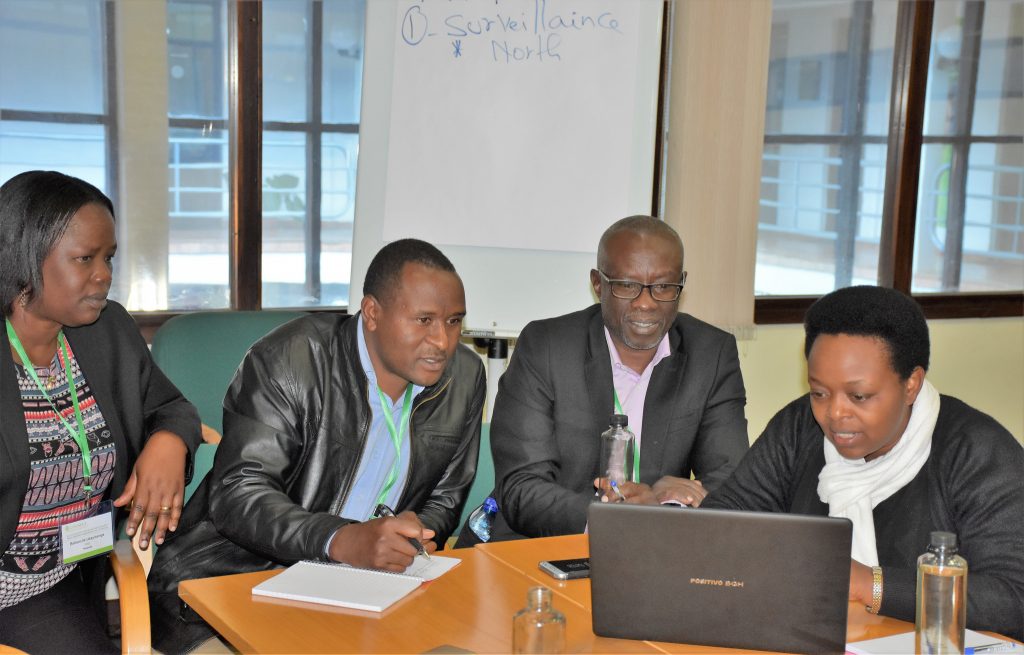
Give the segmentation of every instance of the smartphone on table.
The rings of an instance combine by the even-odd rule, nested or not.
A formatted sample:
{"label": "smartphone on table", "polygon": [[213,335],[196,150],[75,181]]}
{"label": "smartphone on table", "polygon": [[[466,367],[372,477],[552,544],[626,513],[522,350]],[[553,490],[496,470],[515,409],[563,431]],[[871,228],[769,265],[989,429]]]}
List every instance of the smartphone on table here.
{"label": "smartphone on table", "polygon": [[585,578],[589,577],[590,571],[589,558],[577,558],[571,559],[544,561],[539,562],[539,568],[555,578],[561,580]]}

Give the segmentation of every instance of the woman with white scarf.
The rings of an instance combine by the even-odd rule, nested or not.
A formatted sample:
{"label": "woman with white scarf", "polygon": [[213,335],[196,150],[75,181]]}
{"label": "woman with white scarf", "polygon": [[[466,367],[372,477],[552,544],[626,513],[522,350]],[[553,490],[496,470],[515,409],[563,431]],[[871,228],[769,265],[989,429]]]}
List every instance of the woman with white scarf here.
{"label": "woman with white scarf", "polygon": [[915,609],[916,557],[926,550],[931,530],[956,533],[961,554],[969,562],[967,624],[971,629],[990,630],[1024,640],[1024,448],[994,419],[954,398],[940,395],[925,378],[930,352],[927,324],[918,303],[896,290],[863,286],[841,289],[823,297],[809,309],[804,321],[809,394],[790,403],[774,417],[728,481],[705,499],[701,507],[828,515],[848,518],[854,523],[849,598],[863,603],[866,610],[913,622]]}

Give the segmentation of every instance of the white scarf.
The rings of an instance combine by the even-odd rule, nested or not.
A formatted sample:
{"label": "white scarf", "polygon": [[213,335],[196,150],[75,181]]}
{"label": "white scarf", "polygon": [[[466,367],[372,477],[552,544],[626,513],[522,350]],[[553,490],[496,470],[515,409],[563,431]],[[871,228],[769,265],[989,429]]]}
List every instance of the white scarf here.
{"label": "white scarf", "polygon": [[932,435],[938,416],[940,401],[938,391],[925,379],[921,390],[912,407],[911,415],[906,429],[893,448],[887,453],[869,462],[862,459],[845,459],[828,439],[824,438],[825,465],[819,474],[818,494],[820,499],[829,505],[829,516],[849,518],[853,524],[852,558],[868,566],[878,566],[873,515],[873,508],[910,482],[924,465],[930,453]]}

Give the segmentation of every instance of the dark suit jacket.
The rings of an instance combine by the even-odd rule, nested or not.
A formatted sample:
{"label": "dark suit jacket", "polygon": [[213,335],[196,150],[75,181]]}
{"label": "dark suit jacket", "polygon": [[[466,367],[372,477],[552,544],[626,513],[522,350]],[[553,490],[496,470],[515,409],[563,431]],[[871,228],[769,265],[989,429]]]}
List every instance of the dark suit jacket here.
{"label": "dark suit jacket", "polygon": [[[565,316],[529,323],[518,340],[509,366],[500,381],[491,427],[491,442],[496,474],[496,499],[501,509],[492,532],[492,541],[516,537],[515,533],[530,537],[582,533],[586,524],[586,508],[593,499],[593,481],[598,475],[599,436],[607,427],[614,407],[612,373],[600,304]],[[646,395],[640,453],[640,479],[651,485],[663,476],[690,477],[691,471],[711,490],[729,476],[749,447],[744,412],[745,394],[734,337],[727,333],[681,312],[668,332],[672,354],[655,366]]]}
{"label": "dark suit jacket", "polygon": [[[197,412],[153,362],[148,348],[134,321],[121,305],[110,302],[97,321],[91,325],[64,329],[65,335],[93,392],[116,445],[116,466],[108,497],[115,498],[122,492],[137,457],[151,434],[164,428],[182,437],[189,450],[186,479],[191,477],[192,454],[201,441],[200,421]],[[28,485],[30,470],[28,440],[14,363],[5,329],[0,331],[0,476],[0,550],[6,549],[13,537]]]}

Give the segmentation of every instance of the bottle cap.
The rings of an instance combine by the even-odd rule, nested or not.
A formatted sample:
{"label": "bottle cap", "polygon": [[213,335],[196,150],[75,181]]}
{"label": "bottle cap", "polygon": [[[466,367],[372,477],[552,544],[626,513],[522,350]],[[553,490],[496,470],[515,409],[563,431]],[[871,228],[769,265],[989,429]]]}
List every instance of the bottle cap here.
{"label": "bottle cap", "polygon": [[954,533],[942,531],[935,531],[930,533],[930,541],[932,546],[942,548],[952,548],[957,546],[957,537]]}
{"label": "bottle cap", "polygon": [[628,416],[623,414],[613,414],[610,419],[609,424],[612,427],[628,427]]}
{"label": "bottle cap", "polygon": [[552,594],[551,590],[545,587],[539,586],[529,588],[527,595],[527,607],[535,609],[541,608],[546,609],[550,607]]}
{"label": "bottle cap", "polygon": [[496,501],[493,497],[487,497],[483,504],[483,508],[485,512],[494,513],[498,511],[499,507]]}

